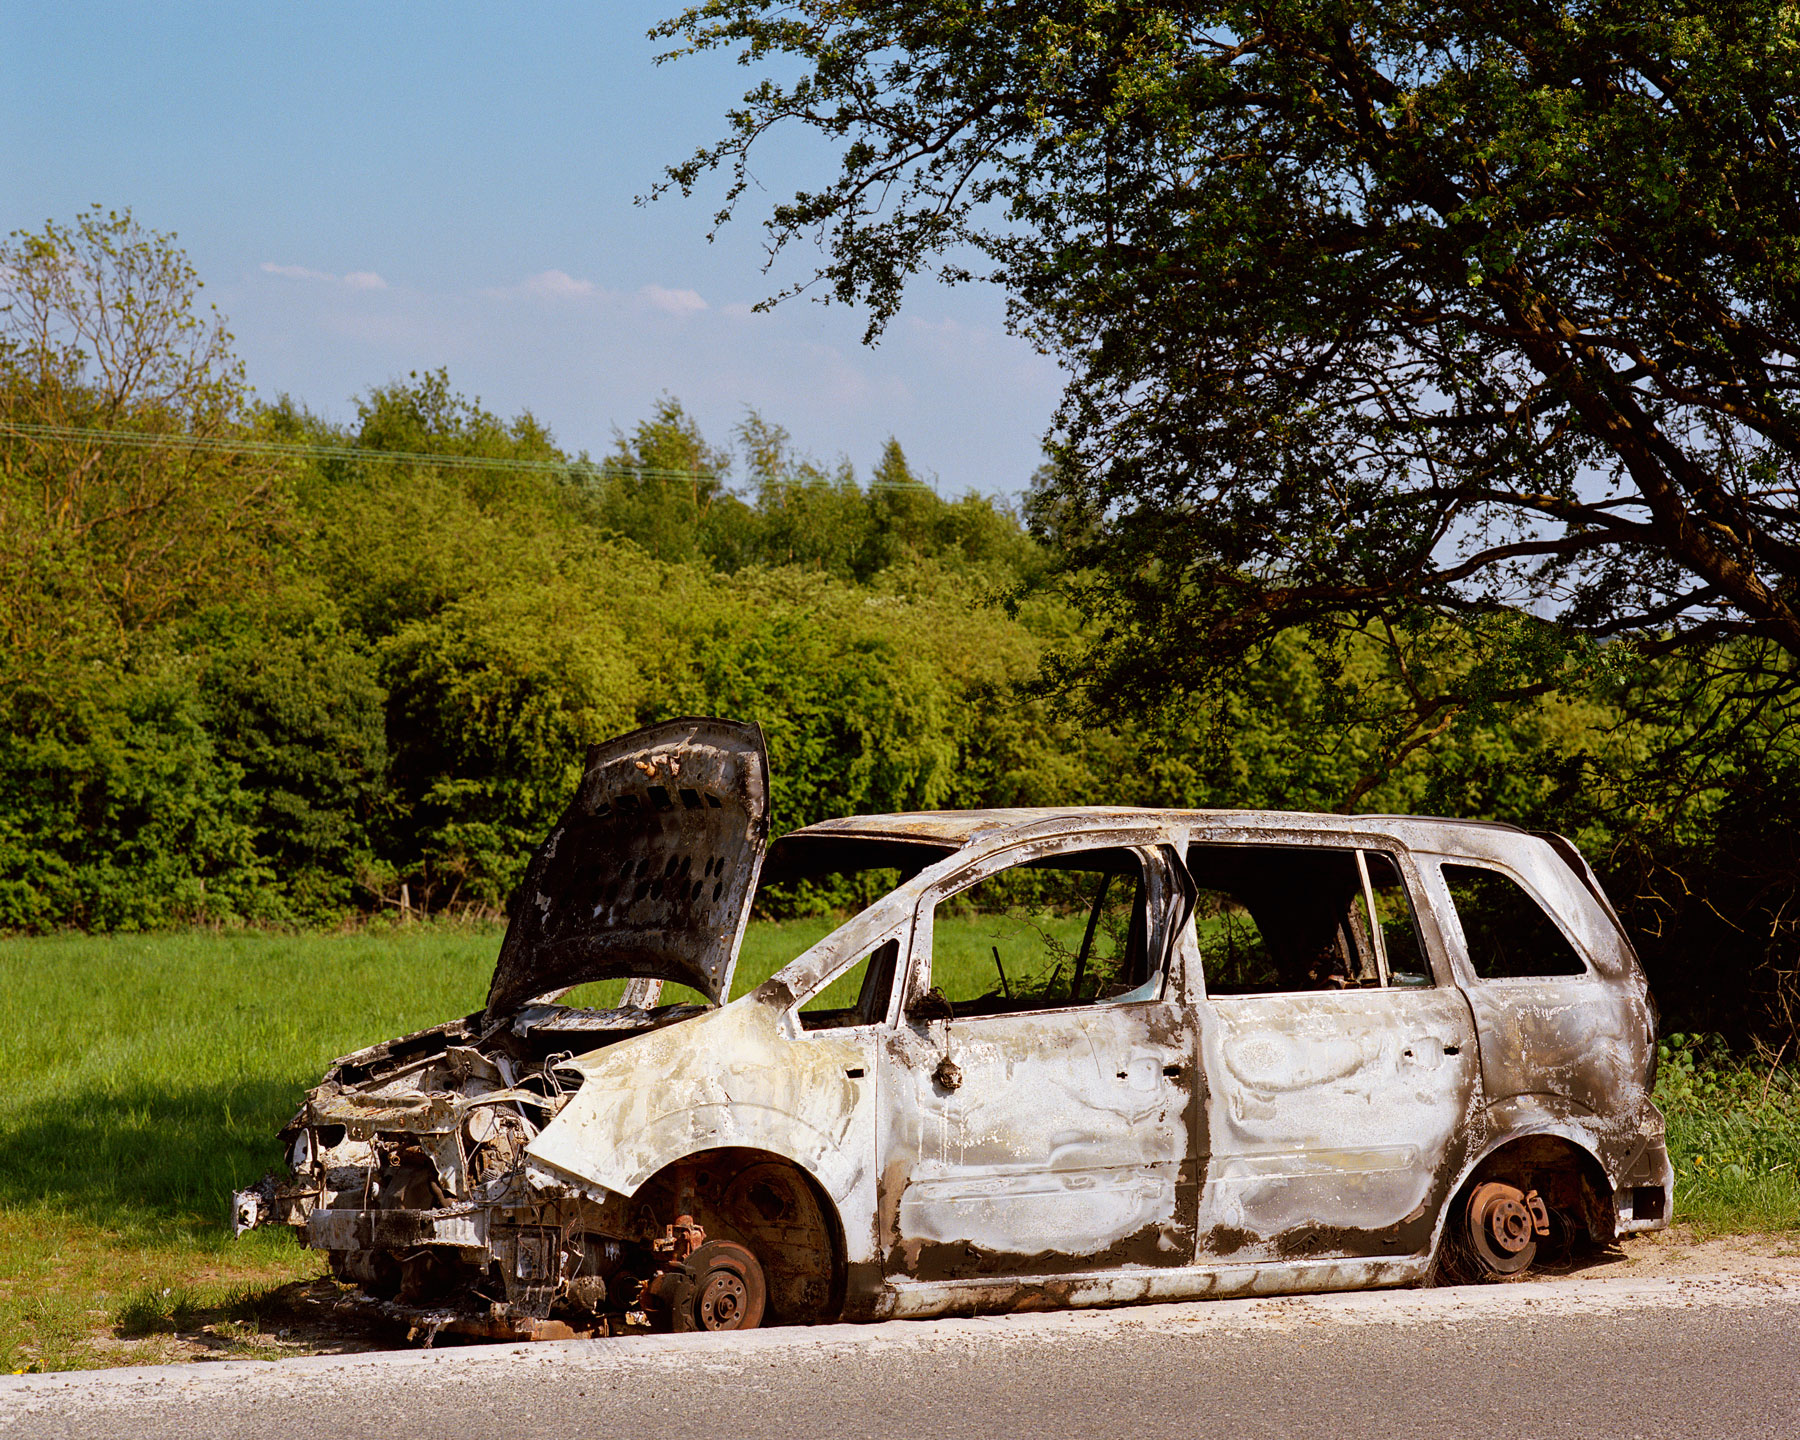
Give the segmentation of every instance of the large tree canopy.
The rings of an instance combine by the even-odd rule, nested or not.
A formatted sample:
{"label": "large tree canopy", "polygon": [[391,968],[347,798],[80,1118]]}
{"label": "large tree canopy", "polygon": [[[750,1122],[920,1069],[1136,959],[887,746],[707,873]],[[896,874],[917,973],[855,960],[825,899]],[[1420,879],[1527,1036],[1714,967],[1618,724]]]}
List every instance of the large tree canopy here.
{"label": "large tree canopy", "polygon": [[1103,684],[1123,686],[1230,659],[1284,627],[1430,610],[1477,635],[1522,612],[1547,622],[1511,676],[1521,690],[1596,642],[1624,639],[1651,654],[1750,635],[1790,659],[1800,652],[1800,12],[1792,0],[1581,0],[1568,4],[1323,0],[1238,4],[1084,0],[708,0],[659,27],[678,50],[732,49],[775,73],[751,88],[722,141],[668,172],[685,189],[718,167],[734,176],[722,219],[743,196],[755,145],[786,120],[834,142],[836,171],[771,212],[773,246],[817,238],[827,293],[869,306],[877,333],[922,267],[1007,286],[1014,325],[1070,368],[1047,504],[1082,563],[1109,579],[1095,594],[1110,640],[1096,655]]}

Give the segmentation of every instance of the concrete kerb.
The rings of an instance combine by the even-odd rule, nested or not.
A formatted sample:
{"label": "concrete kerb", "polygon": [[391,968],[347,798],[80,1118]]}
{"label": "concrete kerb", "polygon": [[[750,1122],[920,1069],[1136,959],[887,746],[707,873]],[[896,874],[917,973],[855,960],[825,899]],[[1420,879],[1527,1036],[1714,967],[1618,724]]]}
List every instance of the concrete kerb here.
{"label": "concrete kerb", "polygon": [[0,1377],[0,1409],[37,1410],[44,1402],[127,1401],[153,1391],[158,1398],[261,1385],[287,1390],[313,1382],[340,1383],[363,1374],[409,1370],[462,1379],[482,1370],[547,1365],[593,1372],[630,1368],[660,1369],[698,1364],[732,1366],[783,1353],[845,1358],[894,1348],[937,1351],[1054,1342],[1063,1337],[1130,1330],[1177,1335],[1239,1330],[1281,1330],[1325,1324],[1386,1325],[1456,1324],[1522,1314],[1549,1316],[1688,1306],[1800,1305],[1800,1278],[1785,1274],[1760,1278],[1722,1274],[1632,1279],[1622,1277],[1405,1291],[1372,1291],[1152,1305],[1116,1309],[705,1334],[663,1335],[321,1355],[266,1361],[241,1359]]}

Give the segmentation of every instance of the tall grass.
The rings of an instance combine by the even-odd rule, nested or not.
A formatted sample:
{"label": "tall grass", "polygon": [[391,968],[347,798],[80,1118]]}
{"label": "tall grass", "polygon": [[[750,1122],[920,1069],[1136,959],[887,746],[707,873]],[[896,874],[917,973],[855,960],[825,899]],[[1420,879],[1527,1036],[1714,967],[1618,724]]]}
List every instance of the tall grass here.
{"label": "tall grass", "polygon": [[1715,1038],[1672,1033],[1660,1045],[1656,1098],[1668,1120],[1668,1140],[1675,1171],[1675,1214],[1704,1232],[1800,1228],[1800,1073],[1779,1063],[1782,1055],[1760,1060],[1733,1056]]}

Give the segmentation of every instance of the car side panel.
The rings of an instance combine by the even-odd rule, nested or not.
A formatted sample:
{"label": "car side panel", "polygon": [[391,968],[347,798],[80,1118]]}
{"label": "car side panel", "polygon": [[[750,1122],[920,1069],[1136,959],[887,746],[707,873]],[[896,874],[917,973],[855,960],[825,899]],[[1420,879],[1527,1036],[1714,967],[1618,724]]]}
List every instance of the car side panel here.
{"label": "car side panel", "polygon": [[1438,1207],[1466,1151],[1470,1121],[1480,1107],[1474,1033],[1467,1006],[1456,989],[1325,991],[1215,999],[1202,1012],[1202,1044],[1211,1095],[1212,1154],[1200,1214],[1202,1252],[1223,1258],[1417,1254],[1428,1250]]}
{"label": "car side panel", "polygon": [[[886,1042],[881,1056],[883,1233],[890,1276],[946,1280],[1005,1274],[1048,1274],[1109,1264],[1187,1265],[1194,1255],[1193,1038],[1183,1004],[1165,1001],[1042,1011],[903,1026]],[[946,1087],[939,1067],[946,1058],[957,1068],[954,1087]]]}
{"label": "car side panel", "polygon": [[1483,1087],[1494,1112],[1489,1126],[1497,1136],[1506,1133],[1507,1101],[1522,1100],[1530,1113],[1553,1114],[1582,1126],[1613,1180],[1637,1158],[1652,1129],[1660,1143],[1661,1121],[1646,1088],[1655,1038],[1655,1024],[1643,975],[1612,919],[1569,867],[1541,839],[1504,835],[1489,851],[1468,858],[1484,860],[1523,885],[1555,921],[1590,968],[1589,975],[1483,980],[1473,972],[1453,901],[1439,866],[1463,862],[1464,856],[1419,857],[1424,889],[1438,915],[1454,968],[1473,1011],[1480,1050]]}
{"label": "car side panel", "polygon": [[871,1262],[873,1231],[855,1218],[874,1214],[874,1034],[868,1028],[790,1037],[782,1026],[782,1011],[759,991],[731,1005],[671,1028],[638,1037],[569,1062],[585,1076],[581,1088],[527,1149],[529,1157],[550,1169],[621,1195],[630,1195],[661,1168],[692,1153],[730,1147],[756,1149],[791,1160],[816,1177],[843,1217],[848,1264]]}

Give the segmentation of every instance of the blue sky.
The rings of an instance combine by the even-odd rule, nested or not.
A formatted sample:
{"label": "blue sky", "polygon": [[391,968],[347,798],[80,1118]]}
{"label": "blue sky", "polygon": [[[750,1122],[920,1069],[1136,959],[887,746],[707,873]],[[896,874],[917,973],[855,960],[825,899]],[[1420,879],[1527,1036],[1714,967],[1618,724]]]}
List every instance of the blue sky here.
{"label": "blue sky", "polygon": [[[351,397],[412,371],[447,366],[455,386],[506,416],[529,406],[567,448],[603,451],[665,391],[680,397],[716,443],[753,406],[823,461],[847,456],[865,476],[889,433],[946,493],[1023,489],[1061,386],[1056,366],[1004,332],[1002,297],[990,288],[921,285],[877,349],[862,347],[863,316],[846,308],[790,300],[771,315],[750,314],[751,304],[810,271],[809,253],[791,252],[766,276],[757,201],[711,245],[703,239],[722,187],[636,206],[663,168],[714,136],[752,73],[718,56],[657,67],[645,31],[675,3],[111,4],[4,0],[0,31],[0,232],[70,219],[89,203],[130,208],[146,227],[176,232],[231,326],[259,394],[289,393],[333,419],[352,415]],[[764,155],[756,177],[773,199],[820,171],[817,144],[795,134]]]}

